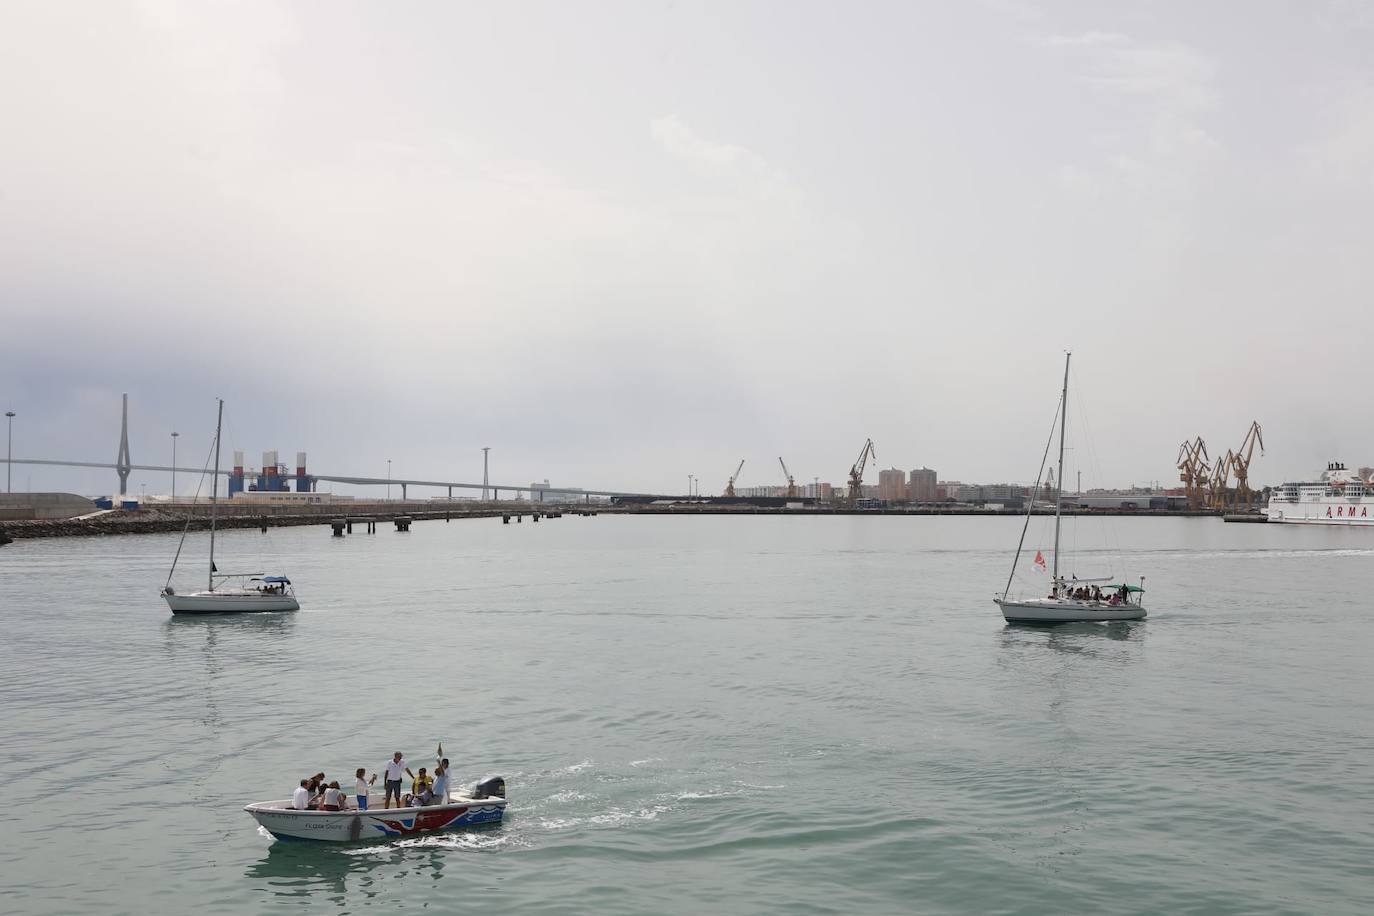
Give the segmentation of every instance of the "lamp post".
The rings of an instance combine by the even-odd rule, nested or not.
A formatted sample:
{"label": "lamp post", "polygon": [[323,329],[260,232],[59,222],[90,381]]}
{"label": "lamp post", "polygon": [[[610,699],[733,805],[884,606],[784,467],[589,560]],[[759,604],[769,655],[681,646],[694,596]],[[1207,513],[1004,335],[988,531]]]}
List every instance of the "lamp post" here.
{"label": "lamp post", "polygon": [[8,424],[7,451],[7,479],[6,492],[12,492],[11,482],[12,460],[12,425],[13,419],[16,415],[14,411],[7,411],[5,414]]}
{"label": "lamp post", "polygon": [[176,431],[171,431],[172,447],[171,493],[172,501],[175,502],[176,490],[175,486],[176,466],[176,454],[177,440],[180,434]]}
{"label": "lamp post", "polygon": [[386,497],[388,501],[390,500],[391,474],[391,459],[387,458],[387,495]]}

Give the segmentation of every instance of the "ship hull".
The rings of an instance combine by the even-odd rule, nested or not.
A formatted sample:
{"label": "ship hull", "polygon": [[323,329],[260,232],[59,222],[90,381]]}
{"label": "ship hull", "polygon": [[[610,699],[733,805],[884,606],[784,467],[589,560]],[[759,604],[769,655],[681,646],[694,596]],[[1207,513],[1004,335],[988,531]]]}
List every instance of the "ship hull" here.
{"label": "ship hull", "polygon": [[1270,523],[1321,525],[1352,527],[1374,527],[1374,513],[1370,513],[1368,503],[1362,499],[1358,501],[1334,500],[1277,504],[1271,503],[1265,512]]}
{"label": "ship hull", "polygon": [[1093,602],[1068,599],[1042,599],[1006,600],[998,598],[993,600],[1001,609],[1007,623],[1044,624],[1136,620],[1144,619],[1147,613],[1143,607],[1133,604],[1121,604],[1113,605],[1103,602]]}

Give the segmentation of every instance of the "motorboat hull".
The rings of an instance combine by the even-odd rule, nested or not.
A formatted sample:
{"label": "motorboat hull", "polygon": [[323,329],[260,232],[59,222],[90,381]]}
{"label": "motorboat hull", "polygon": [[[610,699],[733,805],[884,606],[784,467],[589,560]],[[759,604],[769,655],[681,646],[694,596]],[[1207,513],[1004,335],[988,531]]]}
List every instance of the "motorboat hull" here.
{"label": "motorboat hull", "polygon": [[293,594],[264,594],[246,590],[242,593],[204,592],[181,594],[164,594],[163,597],[174,614],[200,614],[299,611],[299,605]]}
{"label": "motorboat hull", "polygon": [[501,823],[507,804],[506,798],[493,797],[480,799],[454,798],[449,804],[387,809],[383,808],[384,799],[371,798],[367,810],[360,811],[353,808],[338,812],[291,809],[289,799],[246,805],[244,810],[277,839],[340,842],[355,842],[412,836]]}
{"label": "motorboat hull", "polygon": [[1009,600],[995,598],[994,602],[1000,607],[1006,621],[1010,623],[1057,623],[1136,620],[1145,618],[1146,612],[1142,606],[1135,604],[1122,604],[1114,605],[1104,602],[1080,601],[1069,599],[1043,599]]}

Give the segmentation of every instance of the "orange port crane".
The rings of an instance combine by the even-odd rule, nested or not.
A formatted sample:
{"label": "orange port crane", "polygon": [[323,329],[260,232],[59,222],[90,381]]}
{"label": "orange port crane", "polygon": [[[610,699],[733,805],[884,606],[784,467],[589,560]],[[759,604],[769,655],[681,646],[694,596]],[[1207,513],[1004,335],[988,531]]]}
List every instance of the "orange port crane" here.
{"label": "orange port crane", "polygon": [[779,461],[787,482],[786,499],[797,499],[797,489],[794,480],[781,456],[779,456]]}
{"label": "orange port crane", "polygon": [[1185,489],[1185,493],[1189,509],[1195,510],[1201,508],[1210,466],[1210,462],[1203,439],[1199,435],[1191,442],[1185,440],[1181,445],[1176,463]]}
{"label": "orange port crane", "polygon": [[1253,455],[1254,447],[1258,444],[1262,456],[1264,452],[1261,426],[1256,420],[1252,422],[1238,452],[1233,455],[1233,469],[1236,479],[1235,505],[1239,509],[1244,510],[1250,507],[1253,496],[1248,484],[1248,471]]}
{"label": "orange port crane", "polygon": [[865,443],[857,460],[851,468],[849,476],[849,489],[848,498],[852,504],[862,497],[862,482],[864,470],[867,462],[870,458],[876,460],[876,453],[873,441],[869,438]]}
{"label": "orange port crane", "polygon": [[729,477],[726,489],[724,495],[727,497],[735,497],[735,482],[746,460],[742,458],[734,473]]}
{"label": "orange port crane", "polygon": [[1228,449],[1224,456],[1218,458],[1211,472],[1207,485],[1207,502],[1209,507],[1215,509],[1225,509],[1228,501],[1228,490],[1229,478],[1233,468],[1235,457],[1233,452]]}

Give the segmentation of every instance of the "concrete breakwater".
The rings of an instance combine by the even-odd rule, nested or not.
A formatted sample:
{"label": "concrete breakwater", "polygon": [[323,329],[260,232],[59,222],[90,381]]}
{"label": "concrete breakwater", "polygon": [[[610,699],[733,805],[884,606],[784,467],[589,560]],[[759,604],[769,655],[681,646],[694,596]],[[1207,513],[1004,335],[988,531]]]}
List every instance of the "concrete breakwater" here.
{"label": "concrete breakwater", "polygon": [[[504,517],[516,519],[537,514],[544,517],[582,513],[580,508],[546,507],[512,503],[437,507],[427,503],[349,504],[344,512],[341,506],[277,507],[266,506],[234,507],[232,511],[220,510],[216,525],[222,529],[245,529],[310,525],[328,526],[336,519],[385,523],[399,518],[417,521]],[[79,519],[13,521],[0,524],[0,544],[6,539],[95,536],[179,532],[189,524],[190,530],[208,530],[210,523],[209,506],[160,509],[119,510]],[[607,511],[599,507],[596,512]]]}
{"label": "concrete breakwater", "polygon": [[[306,525],[328,525],[338,519],[384,523],[400,517],[417,521],[504,517],[515,522],[526,516],[556,517],[561,514],[700,515],[771,515],[816,517],[846,515],[991,517],[1022,516],[1025,510],[971,508],[952,506],[853,509],[845,507],[798,508],[696,503],[633,504],[587,507],[510,502],[437,507],[432,503],[373,503],[340,505],[235,507],[230,511],[220,510],[218,527],[244,529]],[[189,508],[191,530],[209,529],[209,506],[160,509],[119,510],[88,518],[8,522],[0,524],[0,545],[8,539],[177,532],[186,526]],[[1064,509],[1064,516],[1195,517],[1219,517],[1221,513],[1213,510],[1183,511],[1111,509]],[[1036,510],[1036,514],[1053,515],[1048,508]]]}

